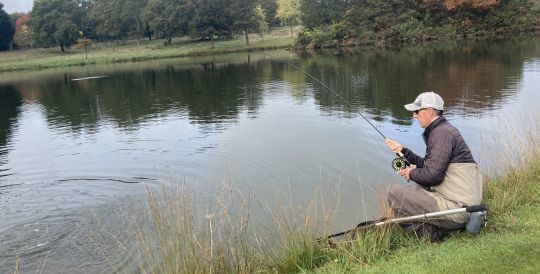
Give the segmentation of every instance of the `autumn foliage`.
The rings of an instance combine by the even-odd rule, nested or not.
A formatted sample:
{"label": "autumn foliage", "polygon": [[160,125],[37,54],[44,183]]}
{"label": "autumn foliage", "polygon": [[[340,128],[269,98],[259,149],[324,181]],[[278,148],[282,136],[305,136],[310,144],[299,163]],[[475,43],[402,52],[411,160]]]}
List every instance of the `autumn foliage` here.
{"label": "autumn foliage", "polygon": [[30,16],[29,14],[26,14],[21,16],[16,20],[15,27],[15,31],[14,42],[20,46],[25,47],[31,47],[32,45],[32,34],[31,29],[28,23]]}
{"label": "autumn foliage", "polygon": [[442,4],[447,10],[451,11],[456,10],[462,8],[468,8],[474,10],[486,10],[494,6],[498,3],[498,0],[442,0],[444,1],[436,0],[423,0],[424,3],[429,4]]}

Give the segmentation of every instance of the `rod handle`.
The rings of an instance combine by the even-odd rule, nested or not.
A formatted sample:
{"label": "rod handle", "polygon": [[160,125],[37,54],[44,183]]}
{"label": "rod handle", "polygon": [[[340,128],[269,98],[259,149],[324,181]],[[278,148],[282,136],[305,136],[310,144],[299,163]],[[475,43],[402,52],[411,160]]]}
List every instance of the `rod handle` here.
{"label": "rod handle", "polygon": [[486,204],[483,204],[479,205],[475,205],[466,207],[466,212],[471,213],[481,211],[487,211],[488,209],[488,205]]}

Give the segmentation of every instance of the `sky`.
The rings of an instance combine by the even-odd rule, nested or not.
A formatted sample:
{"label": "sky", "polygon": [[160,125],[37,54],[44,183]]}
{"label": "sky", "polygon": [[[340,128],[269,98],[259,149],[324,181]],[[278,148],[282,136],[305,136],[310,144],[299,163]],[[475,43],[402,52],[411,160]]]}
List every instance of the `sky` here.
{"label": "sky", "polygon": [[33,2],[33,0],[0,0],[0,4],[1,3],[5,4],[3,10],[7,12],[9,14],[16,12],[27,12],[31,11]]}

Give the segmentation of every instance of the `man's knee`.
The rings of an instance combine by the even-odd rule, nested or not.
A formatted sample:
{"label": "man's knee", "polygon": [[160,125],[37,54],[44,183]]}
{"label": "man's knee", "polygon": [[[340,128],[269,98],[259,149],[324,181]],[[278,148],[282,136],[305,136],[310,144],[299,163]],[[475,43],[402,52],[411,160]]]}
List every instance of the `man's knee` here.
{"label": "man's knee", "polygon": [[404,200],[406,190],[404,189],[407,187],[400,185],[390,185],[387,190],[387,199],[389,203],[392,207],[399,206],[403,203],[403,198]]}
{"label": "man's knee", "polygon": [[397,215],[403,215],[420,214],[437,211],[438,208],[436,200],[425,190],[421,187],[414,184],[408,185],[392,185],[388,187],[387,199],[391,208],[392,208]]}
{"label": "man's knee", "polygon": [[393,215],[396,216],[400,216],[405,214],[403,206],[405,202],[406,196],[406,191],[405,186],[399,185],[391,185],[388,187],[387,194],[387,201]]}

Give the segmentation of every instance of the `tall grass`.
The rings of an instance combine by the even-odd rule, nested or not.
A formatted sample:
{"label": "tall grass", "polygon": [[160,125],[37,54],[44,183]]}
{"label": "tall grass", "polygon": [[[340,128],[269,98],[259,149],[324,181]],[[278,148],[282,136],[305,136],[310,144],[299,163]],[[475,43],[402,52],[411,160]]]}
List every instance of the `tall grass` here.
{"label": "tall grass", "polygon": [[[137,259],[140,272],[145,273],[252,273],[256,272],[293,273],[319,268],[331,261],[353,262],[363,264],[367,264],[388,253],[410,239],[405,234],[398,232],[395,227],[387,226],[365,231],[353,240],[345,241],[333,247],[319,237],[327,234],[329,224],[336,213],[337,194],[326,191],[317,191],[316,199],[311,199],[300,205],[294,200],[294,196],[289,190],[288,197],[272,197],[273,201],[264,205],[251,194],[246,196],[229,182],[218,194],[208,199],[208,205],[202,207],[201,201],[189,190],[187,182],[178,187],[165,187],[158,190],[147,188],[149,217],[152,223],[151,230],[135,227],[135,233],[138,246],[134,255]],[[257,220],[267,215],[272,221],[263,225],[257,225]],[[259,215],[253,218],[253,204],[257,204]],[[266,211],[260,216],[260,210]]]}
{"label": "tall grass", "polygon": [[[387,258],[407,249],[422,246],[421,240],[400,230],[397,226],[383,226],[362,231],[353,239],[331,246],[318,238],[326,234],[336,209],[323,194],[299,207],[293,202],[277,198],[265,208],[265,214],[253,211],[254,204],[259,204],[252,194],[246,195],[234,188],[231,182],[203,208],[200,202],[184,183],[180,188],[162,188],[159,192],[148,188],[148,207],[153,225],[153,230],[136,229],[138,248],[136,254],[140,272],[147,273],[290,273],[313,271],[338,273],[357,270],[375,263],[382,258]],[[540,205],[540,148],[536,145],[540,139],[540,125],[518,134],[516,130],[507,143],[497,145],[497,156],[505,160],[512,159],[508,164],[494,165],[486,175],[484,200],[490,207],[490,225],[487,233],[495,233],[512,225],[512,214],[525,207]],[[265,226],[258,225],[256,220],[264,217],[273,221]],[[386,208],[382,206],[381,216],[389,216]],[[460,237],[465,240],[470,238]]]}
{"label": "tall grass", "polygon": [[[249,232],[250,214],[250,208],[249,199],[244,199],[240,192],[228,191],[222,191],[215,199],[216,205],[210,205],[203,210],[199,201],[190,191],[186,182],[181,187],[163,188],[157,192],[147,187],[148,199],[148,208],[153,225],[154,233],[136,228],[136,238],[139,244],[136,254],[140,271],[144,273],[253,273],[261,264],[263,251],[258,236]],[[230,210],[234,206],[234,213]]]}
{"label": "tall grass", "polygon": [[507,130],[491,142],[490,147],[496,152],[493,156],[493,161],[487,168],[486,180],[484,192],[484,199],[490,206],[491,216],[500,219],[497,223],[498,227],[509,223],[507,219],[517,210],[525,206],[538,205],[540,201],[540,148],[538,144],[540,141],[540,123],[534,121],[523,117],[522,121],[530,126],[523,130],[518,130],[509,126],[504,126],[510,130]]}

